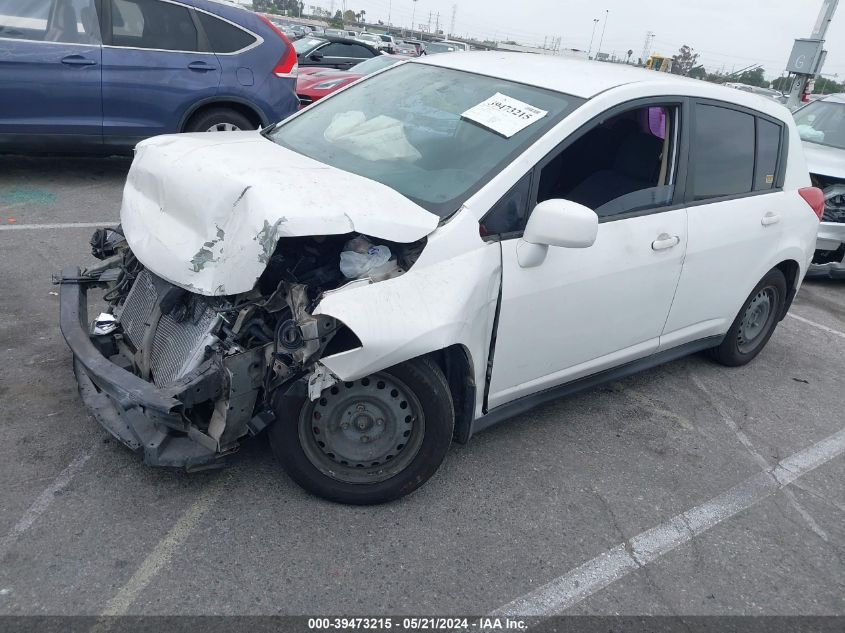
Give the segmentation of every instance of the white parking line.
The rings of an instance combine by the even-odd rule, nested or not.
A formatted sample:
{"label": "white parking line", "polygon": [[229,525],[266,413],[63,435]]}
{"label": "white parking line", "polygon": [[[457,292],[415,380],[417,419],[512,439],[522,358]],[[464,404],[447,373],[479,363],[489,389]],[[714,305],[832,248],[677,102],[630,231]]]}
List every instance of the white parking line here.
{"label": "white parking line", "polygon": [[783,460],[776,466],[749,478],[725,492],[700,505],[675,516],[667,521],[624,542],[539,588],[495,610],[492,616],[545,616],[562,612],[621,578],[659,558],[713,527],[777,493],[786,486],[845,452],[845,428],[829,437]]}
{"label": "white parking line", "polygon": [[8,548],[13,544],[15,540],[32,526],[39,516],[43,514],[55,498],[57,493],[67,486],[71,480],[82,468],[91,456],[99,442],[84,451],[73,460],[53,481],[38,497],[6,535],[0,539],[0,559],[4,556]]}
{"label": "white parking line", "polygon": [[[750,439],[734,420],[721,402],[712,394],[699,377],[692,375],[691,380],[696,386],[707,398],[722,420],[731,430],[752,458],[765,470],[770,468],[770,463],[762,454],[757,451]],[[813,532],[827,543],[829,538],[827,534],[818,524],[810,514],[800,503],[791,490],[785,488],[781,491],[793,507],[801,516]]]}
{"label": "white parking line", "polygon": [[19,230],[52,229],[97,228],[115,226],[119,221],[117,220],[105,220],[107,221],[96,222],[74,223],[61,223],[39,224],[4,224],[0,225],[0,231]]}
{"label": "white parking line", "polygon": [[790,312],[788,316],[794,319],[811,326],[844,339],[845,339],[845,332],[840,331],[818,323],[797,315]]}
{"label": "white parking line", "polygon": [[224,483],[232,475],[228,474],[214,482],[203,490],[197,498],[144,560],[130,579],[115,595],[102,612],[101,616],[115,616],[124,615],[138,596],[158,573],[169,561],[175,551],[181,546],[209,509],[224,488]]}

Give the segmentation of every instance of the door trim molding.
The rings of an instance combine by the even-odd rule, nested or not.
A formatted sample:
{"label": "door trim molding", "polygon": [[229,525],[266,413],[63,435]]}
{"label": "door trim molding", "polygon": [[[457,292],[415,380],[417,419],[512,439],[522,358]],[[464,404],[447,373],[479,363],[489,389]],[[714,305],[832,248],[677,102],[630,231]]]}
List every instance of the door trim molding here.
{"label": "door trim molding", "polygon": [[646,370],[719,345],[725,337],[720,335],[694,341],[660,352],[655,353],[643,358],[553,387],[544,390],[495,407],[483,416],[472,421],[467,441],[475,433],[488,428],[515,416],[522,414],[547,402],[577,393],[584,390]]}

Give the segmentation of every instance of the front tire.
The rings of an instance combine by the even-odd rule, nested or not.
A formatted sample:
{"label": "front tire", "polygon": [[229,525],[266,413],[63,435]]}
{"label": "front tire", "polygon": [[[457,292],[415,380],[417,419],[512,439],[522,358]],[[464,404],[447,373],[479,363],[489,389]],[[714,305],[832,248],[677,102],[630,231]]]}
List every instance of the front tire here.
{"label": "front tire", "polygon": [[787,285],[785,277],[779,269],[775,268],[768,272],[751,293],[738,314],[721,344],[709,351],[711,357],[722,365],[733,367],[745,365],[755,358],[766,345],[773,333],[783,313],[787,291]]}
{"label": "front tire", "polygon": [[277,420],[269,430],[269,440],[274,453],[292,479],[312,494],[340,503],[360,505],[379,504],[397,499],[414,491],[433,475],[443,460],[450,444],[454,425],[454,408],[448,384],[440,368],[428,358],[418,358],[398,365],[353,382],[341,382],[323,392],[318,400],[277,394],[273,403]]}

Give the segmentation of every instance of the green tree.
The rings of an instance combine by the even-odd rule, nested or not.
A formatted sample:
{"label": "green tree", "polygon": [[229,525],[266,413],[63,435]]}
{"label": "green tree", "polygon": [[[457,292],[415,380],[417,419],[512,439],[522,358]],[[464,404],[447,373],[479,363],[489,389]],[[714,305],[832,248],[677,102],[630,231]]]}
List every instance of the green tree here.
{"label": "green tree", "polygon": [[343,21],[346,23],[352,23],[356,22],[356,13],[352,10],[346,10],[343,14]]}
{"label": "green tree", "polygon": [[697,64],[699,54],[694,52],[694,49],[685,44],[680,48],[679,53],[673,56],[673,64],[672,73],[687,76]]}
{"label": "green tree", "polygon": [[744,71],[738,75],[732,76],[728,81],[734,81],[748,85],[765,88],[769,86],[769,82],[765,79],[763,67],[758,67],[753,69]]}
{"label": "green tree", "polygon": [[703,65],[699,65],[692,68],[688,74],[689,77],[702,80],[706,80],[708,74],[706,70]]}
{"label": "green tree", "polygon": [[337,28],[343,28],[343,15],[341,10],[337,10],[334,16],[331,18],[330,23],[331,26]]}

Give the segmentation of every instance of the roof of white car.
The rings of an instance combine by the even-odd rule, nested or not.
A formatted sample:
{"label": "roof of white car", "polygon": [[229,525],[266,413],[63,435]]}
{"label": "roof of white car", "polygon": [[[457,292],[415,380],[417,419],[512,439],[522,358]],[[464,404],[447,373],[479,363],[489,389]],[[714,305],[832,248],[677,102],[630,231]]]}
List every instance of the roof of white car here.
{"label": "roof of white car", "polygon": [[760,96],[698,80],[621,64],[591,61],[548,55],[540,55],[516,52],[480,51],[441,54],[419,58],[417,62],[471,72],[536,86],[584,98],[590,98],[606,90],[630,83],[659,83],[668,86],[674,85],[695,86],[697,94],[739,103],[746,103],[751,107],[767,111],[771,109],[760,104],[766,100],[776,106],[781,107],[769,99]]}
{"label": "roof of white car", "polygon": [[822,97],[821,96],[821,100],[828,101],[832,101],[840,103],[845,103],[845,93],[841,93],[837,94],[826,95]]}

